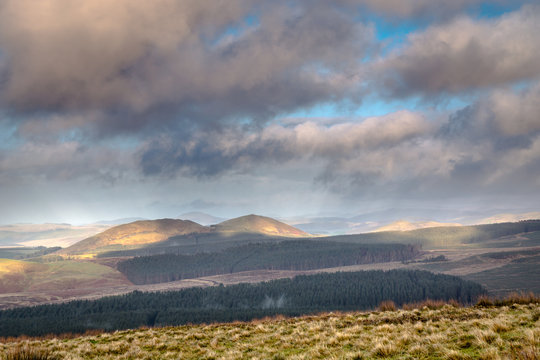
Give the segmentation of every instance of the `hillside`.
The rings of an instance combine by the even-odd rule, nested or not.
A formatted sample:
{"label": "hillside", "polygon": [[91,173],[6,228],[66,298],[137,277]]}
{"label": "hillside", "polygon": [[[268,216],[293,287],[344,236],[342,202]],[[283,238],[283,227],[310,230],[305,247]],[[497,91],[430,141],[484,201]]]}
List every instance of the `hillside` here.
{"label": "hillside", "polygon": [[0,353],[10,355],[32,352],[50,355],[44,359],[62,358],[83,359],[109,359],[126,358],[149,359],[373,359],[381,358],[416,359],[537,359],[540,351],[540,305],[536,303],[512,306],[459,308],[448,305],[432,306],[428,307],[419,306],[411,310],[368,312],[330,313],[292,318],[279,317],[249,322],[221,323],[129,330],[89,335],[73,338],[25,339],[0,342]]}
{"label": "hillside", "polygon": [[58,252],[58,254],[65,255],[94,255],[100,252],[126,248],[133,248],[142,247],[146,245],[160,242],[174,236],[196,233],[203,233],[210,232],[211,229],[188,220],[166,219],[160,219],[158,220],[143,220],[116,226],[96,235],[81,241],[69,247]]}
{"label": "hillside", "polygon": [[531,212],[518,214],[508,213],[498,214],[482,219],[477,222],[480,224],[489,224],[507,222],[515,222],[527,220],[540,219],[540,212]]}
{"label": "hillside", "polygon": [[411,222],[404,220],[399,220],[373,230],[373,232],[394,231],[408,231],[426,228],[438,227],[455,226],[463,226],[458,223],[444,223],[433,221],[427,221]]}
{"label": "hillside", "polygon": [[130,284],[121,273],[111,268],[106,266],[88,262],[62,261],[53,263],[41,263],[4,259],[0,259],[0,294],[23,292],[34,292],[45,291],[49,292],[73,290],[81,291],[85,288],[106,287],[124,285]]}
{"label": "hillside", "polygon": [[172,252],[179,253],[214,252],[232,246],[255,241],[268,241],[272,239],[290,237],[294,238],[311,236],[304,232],[286,224],[270,218],[256,215],[249,215],[225,221],[219,224],[207,227],[189,220],[166,219],[138,221],[113,227],[101,233],[79,242],[58,252],[57,254],[82,257],[109,256],[124,256],[147,255]]}
{"label": "hillside", "polygon": [[[515,235],[532,233],[540,231],[540,220],[528,220],[512,223],[502,223],[481,225],[463,226],[455,226],[433,227],[407,231],[393,231],[375,232],[351,235],[341,235],[324,238],[336,241],[341,241],[363,243],[401,243],[421,245],[425,249],[449,249],[468,248],[521,246],[522,241],[515,241],[506,237]],[[538,245],[533,241],[534,245]]]}
{"label": "hillside", "polygon": [[252,270],[310,270],[353,265],[379,263],[395,261],[409,261],[421,254],[418,247],[399,244],[372,244],[368,245],[307,240],[288,240],[279,242],[265,243],[255,243],[232,247],[217,253],[200,253],[192,255],[184,255],[168,254],[137,257],[118,262],[117,267],[133,284],[145,284],[166,282],[222,274],[229,274]]}
{"label": "hillside", "polygon": [[231,234],[238,233],[256,233],[270,236],[293,237],[309,237],[310,234],[284,223],[268,217],[260,216],[251,214],[251,215],[244,216],[225,221],[212,227],[218,232]]}

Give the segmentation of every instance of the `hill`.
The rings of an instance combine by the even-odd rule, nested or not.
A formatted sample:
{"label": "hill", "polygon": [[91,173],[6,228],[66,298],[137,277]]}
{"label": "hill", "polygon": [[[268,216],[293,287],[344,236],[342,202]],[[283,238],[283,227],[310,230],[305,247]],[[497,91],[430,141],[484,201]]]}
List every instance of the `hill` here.
{"label": "hill", "polygon": [[114,286],[130,284],[121,273],[107,266],[97,264],[88,262],[63,261],[52,263],[40,263],[6,259],[0,259],[0,294],[23,292],[28,292],[45,291],[50,292],[89,288]]}
{"label": "hill", "polygon": [[341,235],[324,238],[339,241],[365,243],[401,243],[421,245],[425,249],[446,249],[492,247],[503,247],[518,246],[519,241],[505,238],[512,235],[532,233],[540,231],[540,220],[527,220],[513,223],[502,223],[481,225],[463,226],[453,226],[435,227],[406,231],[390,231],[378,232],[350,235]]}
{"label": "hill", "polygon": [[506,222],[516,222],[526,220],[540,219],[540,212],[530,212],[526,213],[516,214],[511,213],[497,214],[487,218],[482,219],[477,223],[482,224],[488,224]]}
{"label": "hill", "polygon": [[430,306],[398,311],[331,313],[291,318],[279,317],[249,322],[221,323],[119,331],[112,333],[101,333],[72,338],[20,339],[16,339],[0,342],[0,353],[11,355],[28,353],[49,354],[45,359],[64,358],[112,359],[123,358],[156,359],[287,359],[372,359],[376,358],[417,359],[537,359],[540,351],[540,324],[539,320],[540,304],[488,307],[458,308],[448,305]]}
{"label": "hill", "polygon": [[293,237],[306,237],[310,235],[289,225],[267,217],[253,215],[249,215],[225,221],[219,224],[207,227],[189,220],[167,219],[138,221],[113,227],[101,233],[84,240],[58,252],[58,255],[83,257],[108,256],[125,256],[148,255],[173,252],[178,253],[215,252],[231,246],[256,241],[270,241],[276,238]]}
{"label": "hill", "polygon": [[454,226],[462,226],[461,224],[455,223],[444,223],[433,221],[427,221],[411,222],[404,220],[399,220],[373,230],[373,232],[394,231],[407,231],[420,229],[427,228],[437,227]]}
{"label": "hill", "polygon": [[212,231],[209,228],[188,220],[168,219],[161,219],[157,220],[143,220],[117,226],[79,242],[57,253],[61,255],[85,255],[90,257],[100,252],[118,249],[142,247],[146,245],[161,242],[173,236],[183,235],[195,233],[203,233]]}
{"label": "hill", "polygon": [[270,236],[293,237],[309,237],[310,234],[284,223],[268,217],[260,216],[251,214],[251,215],[244,216],[225,221],[212,227],[218,232],[231,234],[238,233],[253,233],[262,234]]}

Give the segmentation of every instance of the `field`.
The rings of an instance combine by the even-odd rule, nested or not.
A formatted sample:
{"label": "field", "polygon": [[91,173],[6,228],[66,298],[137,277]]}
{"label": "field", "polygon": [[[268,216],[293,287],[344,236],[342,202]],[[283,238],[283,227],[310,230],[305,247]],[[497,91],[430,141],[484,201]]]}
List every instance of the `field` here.
{"label": "field", "polygon": [[31,351],[49,355],[45,359],[370,359],[382,358],[403,359],[538,359],[540,352],[540,304],[536,303],[495,307],[475,307],[465,308],[433,304],[428,302],[412,310],[393,310],[391,304],[386,305],[387,311],[344,313],[332,313],[294,318],[275,318],[225,324],[211,324],[129,330],[75,337],[53,337],[41,339],[5,339],[0,344],[0,352],[7,356]]}
{"label": "field", "polygon": [[71,297],[83,296],[94,292],[99,289],[131,285],[122,275],[112,268],[102,265],[89,262],[63,261],[51,263],[42,263],[5,259],[0,259],[0,309],[13,306],[30,305],[46,302],[51,302]]}

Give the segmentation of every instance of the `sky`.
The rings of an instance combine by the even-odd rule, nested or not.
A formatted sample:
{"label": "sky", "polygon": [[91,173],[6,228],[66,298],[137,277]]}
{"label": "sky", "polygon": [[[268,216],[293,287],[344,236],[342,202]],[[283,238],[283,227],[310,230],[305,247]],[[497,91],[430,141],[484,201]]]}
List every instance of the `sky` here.
{"label": "sky", "polygon": [[164,218],[196,210],[227,218],[252,213],[282,217],[307,216],[351,216],[394,209],[414,209],[425,218],[447,209],[449,213],[477,211],[486,213],[539,211],[540,189],[540,7],[539,1],[425,0],[220,0],[210,1],[188,0],[83,0],[1,0],[0,9],[0,223],[31,222],[62,222],[78,224],[125,217]]}

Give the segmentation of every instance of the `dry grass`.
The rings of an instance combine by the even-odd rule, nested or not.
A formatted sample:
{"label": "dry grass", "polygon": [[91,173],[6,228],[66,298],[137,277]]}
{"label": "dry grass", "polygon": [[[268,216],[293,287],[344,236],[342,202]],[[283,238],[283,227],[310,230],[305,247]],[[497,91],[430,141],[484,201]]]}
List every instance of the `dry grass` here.
{"label": "dry grass", "polygon": [[397,308],[394,302],[390,300],[386,300],[382,302],[381,302],[378,308],[378,310],[383,312],[386,311],[396,311]]}
{"label": "dry grass", "polygon": [[8,354],[21,348],[47,350],[50,358],[75,359],[374,359],[382,358],[411,359],[539,359],[540,345],[540,303],[466,307],[429,302],[411,310],[384,309],[393,311],[358,313],[330,313],[294,318],[276,317],[247,322],[141,329],[99,334],[95,333],[75,338],[65,337],[54,337],[38,339],[5,339],[0,344],[0,354]]}
{"label": "dry grass", "polygon": [[27,344],[23,345],[19,344],[19,345],[10,349],[6,351],[2,358],[6,360],[54,360],[61,359],[61,357],[52,353],[51,350],[44,348],[36,346],[31,346]]}

